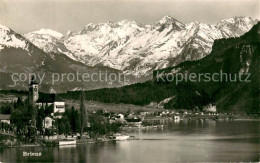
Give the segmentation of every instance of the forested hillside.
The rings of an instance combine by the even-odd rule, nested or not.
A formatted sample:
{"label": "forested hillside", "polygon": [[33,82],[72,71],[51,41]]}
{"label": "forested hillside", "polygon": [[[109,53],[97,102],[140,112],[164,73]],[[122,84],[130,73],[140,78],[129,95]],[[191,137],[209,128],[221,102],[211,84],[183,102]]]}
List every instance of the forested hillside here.
{"label": "forested hillside", "polygon": [[[194,61],[184,62],[175,67],[159,70],[159,73],[163,73],[165,78],[170,72],[174,74],[178,73],[210,73],[210,74],[222,72],[223,73],[231,74],[231,79],[238,79],[234,82],[229,80],[220,82],[206,81],[202,76],[202,81],[188,82],[184,81],[176,85],[176,81],[169,82],[156,79],[142,83],[135,84],[119,88],[114,88],[94,90],[86,92],[86,98],[89,100],[93,100],[111,103],[124,103],[140,105],[147,105],[153,102],[159,102],[170,97],[175,97],[166,104],[165,103],[165,108],[174,109],[193,109],[196,107],[200,108],[209,103],[215,102],[217,106],[218,111],[231,111],[238,112],[259,113],[259,92],[258,88],[259,84],[259,57],[260,51],[259,47],[260,43],[259,38],[259,22],[246,34],[238,38],[221,39],[215,41],[210,55],[198,61]],[[63,98],[79,99],[80,91],[75,92],[69,92],[65,94],[60,94]],[[250,73],[248,80],[251,82],[239,81],[238,76],[234,75],[241,73],[241,78],[245,80]],[[157,73],[158,72],[154,72],[154,78]],[[216,78],[220,79],[220,75]]]}

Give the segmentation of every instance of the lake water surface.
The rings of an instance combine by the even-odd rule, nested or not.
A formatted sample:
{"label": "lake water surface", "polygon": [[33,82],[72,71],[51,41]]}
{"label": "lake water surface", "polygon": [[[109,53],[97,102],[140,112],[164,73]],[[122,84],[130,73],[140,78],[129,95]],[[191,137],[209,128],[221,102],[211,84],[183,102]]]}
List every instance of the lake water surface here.
{"label": "lake water surface", "polygon": [[[0,162],[25,162],[29,161],[38,162],[77,162],[100,163],[104,162],[113,163],[130,162],[137,163],[150,163],[171,162],[182,161],[182,162],[193,161],[260,161],[260,121],[224,121],[202,120],[182,120],[178,122],[170,121],[160,121],[167,126],[162,129],[147,129],[127,131],[128,134],[136,136],[139,140],[124,141],[116,142],[103,142],[64,147],[46,148],[48,147],[32,147],[22,148],[0,149]],[[22,152],[41,152],[42,156],[40,157],[24,157]]]}

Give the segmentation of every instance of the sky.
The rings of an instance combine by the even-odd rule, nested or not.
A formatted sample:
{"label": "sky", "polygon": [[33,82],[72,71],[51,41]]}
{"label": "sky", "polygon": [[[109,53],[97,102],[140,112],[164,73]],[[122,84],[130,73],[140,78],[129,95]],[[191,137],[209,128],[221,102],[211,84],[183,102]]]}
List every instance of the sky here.
{"label": "sky", "polygon": [[135,21],[144,24],[152,24],[160,20],[163,16],[168,15],[184,23],[196,21],[209,24],[213,24],[223,19],[230,18],[234,16],[248,16],[260,20],[260,0],[0,0],[0,24],[7,26],[17,32],[22,34],[37,30],[44,28],[55,30],[64,34],[69,30],[79,30],[89,23],[104,23],[110,21],[115,22],[126,19]]}

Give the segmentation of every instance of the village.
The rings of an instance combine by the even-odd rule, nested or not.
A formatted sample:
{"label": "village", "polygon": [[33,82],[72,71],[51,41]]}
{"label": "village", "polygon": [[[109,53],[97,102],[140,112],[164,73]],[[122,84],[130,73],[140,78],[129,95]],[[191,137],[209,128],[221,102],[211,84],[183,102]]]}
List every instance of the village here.
{"label": "village", "polygon": [[[39,87],[38,83],[32,80],[29,86],[29,92],[28,99],[24,99],[24,101],[18,97],[17,101],[12,102],[13,106],[8,110],[0,114],[0,131],[1,139],[7,139],[7,141],[1,141],[1,146],[16,146],[30,144],[47,146],[45,145],[63,145],[99,141],[122,140],[138,139],[124,133],[125,131],[135,129],[163,129],[164,125],[160,124],[160,120],[172,120],[174,121],[198,119],[211,119],[215,120],[220,119],[233,119],[232,114],[220,114],[216,112],[216,108],[214,105],[210,105],[204,108],[204,111],[194,110],[168,110],[161,108],[154,110],[145,110],[140,107],[140,109],[130,110],[124,110],[115,112],[107,110],[106,108],[95,110],[88,109],[84,97],[84,92],[82,96],[79,109],[75,109],[74,106],[68,107],[65,101],[55,94],[43,94],[39,93]],[[28,111],[28,114],[17,114],[20,108]]]}

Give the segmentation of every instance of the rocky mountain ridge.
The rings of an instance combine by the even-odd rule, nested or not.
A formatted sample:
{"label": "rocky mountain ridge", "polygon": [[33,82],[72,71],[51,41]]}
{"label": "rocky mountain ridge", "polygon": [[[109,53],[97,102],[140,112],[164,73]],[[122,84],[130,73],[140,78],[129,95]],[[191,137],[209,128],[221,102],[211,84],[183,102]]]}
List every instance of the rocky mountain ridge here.
{"label": "rocky mountain ridge", "polygon": [[[124,74],[133,75],[139,78],[151,75],[153,70],[174,66],[184,61],[201,59],[210,53],[214,40],[224,38],[237,37],[248,31],[258,21],[249,17],[235,17],[223,20],[215,25],[211,25],[197,22],[193,22],[186,24],[179,21],[169,16],[166,16],[157,22],[151,25],[145,25],[132,21],[125,20],[118,22],[111,22],[96,24],[91,23],[87,25],[82,29],[78,31],[70,31],[59,39],[41,39],[38,34],[30,33],[23,35],[37,46],[47,52],[52,52],[63,53],[65,54],[74,60],[81,62],[89,66],[96,66],[100,65],[110,67],[122,71]],[[40,37],[46,37],[44,34]]]}

